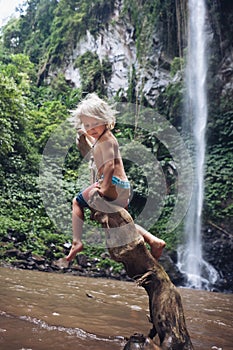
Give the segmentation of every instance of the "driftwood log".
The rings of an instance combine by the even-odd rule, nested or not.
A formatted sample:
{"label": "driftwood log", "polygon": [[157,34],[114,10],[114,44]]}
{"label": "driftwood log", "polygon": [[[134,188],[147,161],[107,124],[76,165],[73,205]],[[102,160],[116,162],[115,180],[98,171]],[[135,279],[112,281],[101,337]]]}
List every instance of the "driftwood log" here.
{"label": "driftwood log", "polygon": [[[92,218],[101,224],[105,230],[107,247],[112,259],[123,264],[129,277],[133,278],[140,286],[144,287],[149,297],[150,320],[152,327],[147,337],[152,339],[158,334],[161,349],[166,350],[192,350],[193,348],[186,326],[183,308],[180,294],[161,265],[152,256],[146,246],[142,237],[138,232],[131,216],[125,209],[113,205],[99,196],[97,192],[94,192],[90,203],[92,210]],[[127,347],[124,349],[132,349]]]}
{"label": "driftwood log", "polygon": [[[194,350],[186,325],[181,297],[178,291],[161,265],[153,257],[145,245],[143,237],[138,233],[133,220],[128,211],[105,200],[98,195],[98,192],[94,191],[89,204],[92,212],[91,218],[100,223],[105,230],[106,242],[107,248],[112,259],[123,264],[129,277],[133,278],[140,286],[144,287],[148,295],[149,299],[150,320],[152,327],[147,337],[133,335],[125,346],[124,350],[141,349],[183,350]],[[81,137],[79,144],[79,149],[81,145],[83,155],[87,154],[85,139]],[[159,347],[153,344],[148,339],[153,339],[157,334],[160,341]],[[139,347],[134,344],[138,343]]]}

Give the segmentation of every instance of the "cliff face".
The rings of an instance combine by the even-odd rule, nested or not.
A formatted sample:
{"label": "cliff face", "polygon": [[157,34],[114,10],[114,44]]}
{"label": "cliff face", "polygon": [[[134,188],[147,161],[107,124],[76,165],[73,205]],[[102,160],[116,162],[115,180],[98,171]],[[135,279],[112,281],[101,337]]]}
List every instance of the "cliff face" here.
{"label": "cliff face", "polygon": [[143,93],[149,104],[153,106],[158,95],[171,80],[170,76],[169,69],[165,69],[160,66],[159,62],[161,58],[162,44],[155,33],[151,42],[145,42],[145,52],[149,53],[144,57],[138,57],[135,35],[135,28],[130,22],[130,18],[126,15],[122,16],[122,5],[120,1],[116,1],[114,12],[109,23],[94,36],[89,31],[81,38],[69,59],[68,63],[64,69],[65,78],[70,81],[77,87],[81,87],[81,78],[79,69],[75,65],[76,59],[88,52],[95,53],[98,57],[101,64],[105,60],[110,61],[112,73],[110,79],[104,83],[109,97],[117,95],[122,99],[127,98],[127,94],[131,84],[134,83],[136,94]]}
{"label": "cliff face", "polygon": [[[122,99],[127,98],[127,94],[133,83],[136,95],[144,95],[144,96],[149,105],[155,106],[157,97],[163,92],[165,88],[172,80],[170,73],[170,66],[172,59],[176,56],[182,57],[187,43],[187,0],[176,0],[174,8],[170,7],[148,27],[142,28],[143,23],[139,24],[141,37],[137,37],[138,28],[134,25],[130,11],[123,13],[123,1],[115,1],[114,11],[106,25],[101,27],[99,31],[94,35],[88,30],[77,42],[75,48],[63,67],[63,72],[67,80],[72,82],[75,87],[80,87],[82,83],[79,69],[75,64],[76,59],[88,52],[97,55],[101,65],[103,60],[107,60],[111,66],[111,75],[109,79],[104,82],[108,97],[117,95]],[[229,39],[230,34],[227,25],[220,22],[223,20],[224,13],[228,18],[229,5],[226,0],[220,3],[216,2],[208,4],[208,12],[210,47],[210,65],[211,75],[214,76],[214,82],[221,90],[220,94],[227,95],[232,91],[233,83],[233,54],[232,45]],[[141,40],[139,53],[138,44],[139,40]]]}
{"label": "cliff face", "polygon": [[115,95],[120,90],[126,91],[128,85],[129,75],[132,66],[137,64],[135,43],[133,39],[134,28],[129,24],[127,25],[123,20],[119,20],[119,16],[118,9],[116,9],[116,13],[113,15],[112,20],[116,20],[114,24],[109,24],[94,37],[88,30],[86,33],[77,44],[72,56],[70,57],[70,61],[65,71],[66,78],[74,83],[76,87],[80,87],[81,79],[79,69],[74,67],[74,63],[77,57],[84,55],[87,52],[91,52],[97,54],[100,62],[107,58],[112,67],[112,74],[107,84],[108,95]]}

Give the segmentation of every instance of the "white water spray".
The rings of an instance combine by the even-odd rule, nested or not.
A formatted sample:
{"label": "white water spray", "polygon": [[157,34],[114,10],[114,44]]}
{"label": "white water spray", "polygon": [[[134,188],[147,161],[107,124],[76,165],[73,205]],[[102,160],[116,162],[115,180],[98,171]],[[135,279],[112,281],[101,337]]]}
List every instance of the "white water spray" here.
{"label": "white water spray", "polygon": [[[196,288],[208,288],[209,283],[214,283],[217,278],[217,274],[213,268],[208,263],[203,260],[202,253],[201,231],[204,188],[205,145],[205,134],[208,114],[207,105],[206,82],[207,69],[206,38],[206,12],[204,0],[189,0],[189,25],[188,52],[186,74],[186,84],[187,90],[184,129],[189,128],[193,135],[194,159],[194,171],[195,181],[193,194],[190,207],[186,217],[185,228],[185,234],[186,240],[184,246],[179,250],[178,265],[180,270],[186,274],[188,279],[188,286]],[[188,126],[189,120],[192,126]]]}

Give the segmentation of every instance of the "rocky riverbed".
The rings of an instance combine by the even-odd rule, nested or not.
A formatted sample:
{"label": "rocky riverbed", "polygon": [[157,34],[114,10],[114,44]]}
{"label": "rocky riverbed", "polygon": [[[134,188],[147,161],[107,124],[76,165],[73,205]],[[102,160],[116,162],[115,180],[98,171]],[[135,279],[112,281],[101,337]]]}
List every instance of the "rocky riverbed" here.
{"label": "rocky riverbed", "polygon": [[[69,252],[71,245],[69,242],[64,243],[62,247],[51,244],[43,256],[35,254],[30,250],[25,250],[25,242],[27,238],[25,234],[11,231],[8,236],[4,236],[1,243],[2,255],[2,265],[10,265],[22,269],[37,270],[47,272],[72,273],[74,275],[81,276],[109,278],[128,281],[131,280],[127,275],[123,266],[119,265],[117,269],[110,265],[110,257],[107,251],[103,251],[98,257],[91,257],[82,252],[77,255],[74,261],[70,263],[66,261],[65,257]],[[176,285],[181,285],[185,283],[185,278],[179,271],[176,265],[172,259],[170,254],[165,248],[163,255],[160,259],[161,263],[169,275],[172,281]],[[59,258],[56,258],[56,253],[61,250],[62,249],[63,257]]]}
{"label": "rocky riverbed", "polygon": [[[43,256],[34,254],[29,250],[22,249],[24,241],[27,239],[25,234],[13,232],[7,236],[3,237],[1,244],[1,266],[12,266],[20,269],[37,270],[46,272],[65,273],[69,273],[78,276],[84,276],[98,278],[98,277],[129,281],[131,280],[127,275],[124,267],[115,269],[109,262],[109,255],[107,251],[101,253],[99,257],[90,257],[86,254],[82,252],[78,254],[74,262],[68,263],[65,258],[69,251],[70,247],[70,243],[64,243],[62,247],[64,257],[58,258],[55,257],[57,247],[52,244],[47,250]],[[222,292],[232,292],[233,278],[233,262],[232,257],[233,237],[226,232],[217,229],[209,226],[205,228],[204,240],[204,258],[219,272],[219,278],[213,286],[212,285],[210,290]],[[177,256],[176,252],[172,252],[165,249],[159,261],[164,268],[173,283],[177,286],[186,286],[186,276],[180,272],[177,266]],[[8,248],[10,243],[12,248]]]}

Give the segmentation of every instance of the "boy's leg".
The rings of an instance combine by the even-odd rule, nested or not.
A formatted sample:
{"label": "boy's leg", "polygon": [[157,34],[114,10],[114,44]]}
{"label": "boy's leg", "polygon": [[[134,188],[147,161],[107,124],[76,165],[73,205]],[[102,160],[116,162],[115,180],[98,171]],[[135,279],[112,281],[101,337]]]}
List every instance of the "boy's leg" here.
{"label": "boy's leg", "polygon": [[82,251],[83,247],[82,240],[81,242],[83,228],[84,214],[83,207],[88,207],[89,194],[94,188],[98,187],[98,183],[94,183],[83,191],[79,193],[77,197],[73,199],[72,217],[72,221],[73,239],[72,246],[68,255],[66,258],[67,262],[73,260],[78,252]]}
{"label": "boy's leg", "polygon": [[73,239],[72,246],[68,255],[66,258],[67,261],[70,261],[74,259],[77,253],[81,251],[83,249],[83,245],[81,241],[83,224],[84,216],[83,208],[80,206],[76,199],[77,198],[74,198],[73,203],[72,215],[72,219]]}
{"label": "boy's leg", "polygon": [[85,188],[82,192],[83,199],[85,200],[85,202],[89,203],[88,202],[90,198],[90,194],[93,189],[98,188],[99,188],[99,184],[100,183],[96,182],[94,183],[86,188],[86,190]]}
{"label": "boy's leg", "polygon": [[151,251],[152,256],[157,260],[161,256],[163,249],[166,245],[165,241],[162,240],[153,235],[137,224],[135,224],[138,233],[142,235],[146,243],[147,243],[150,245]]}

